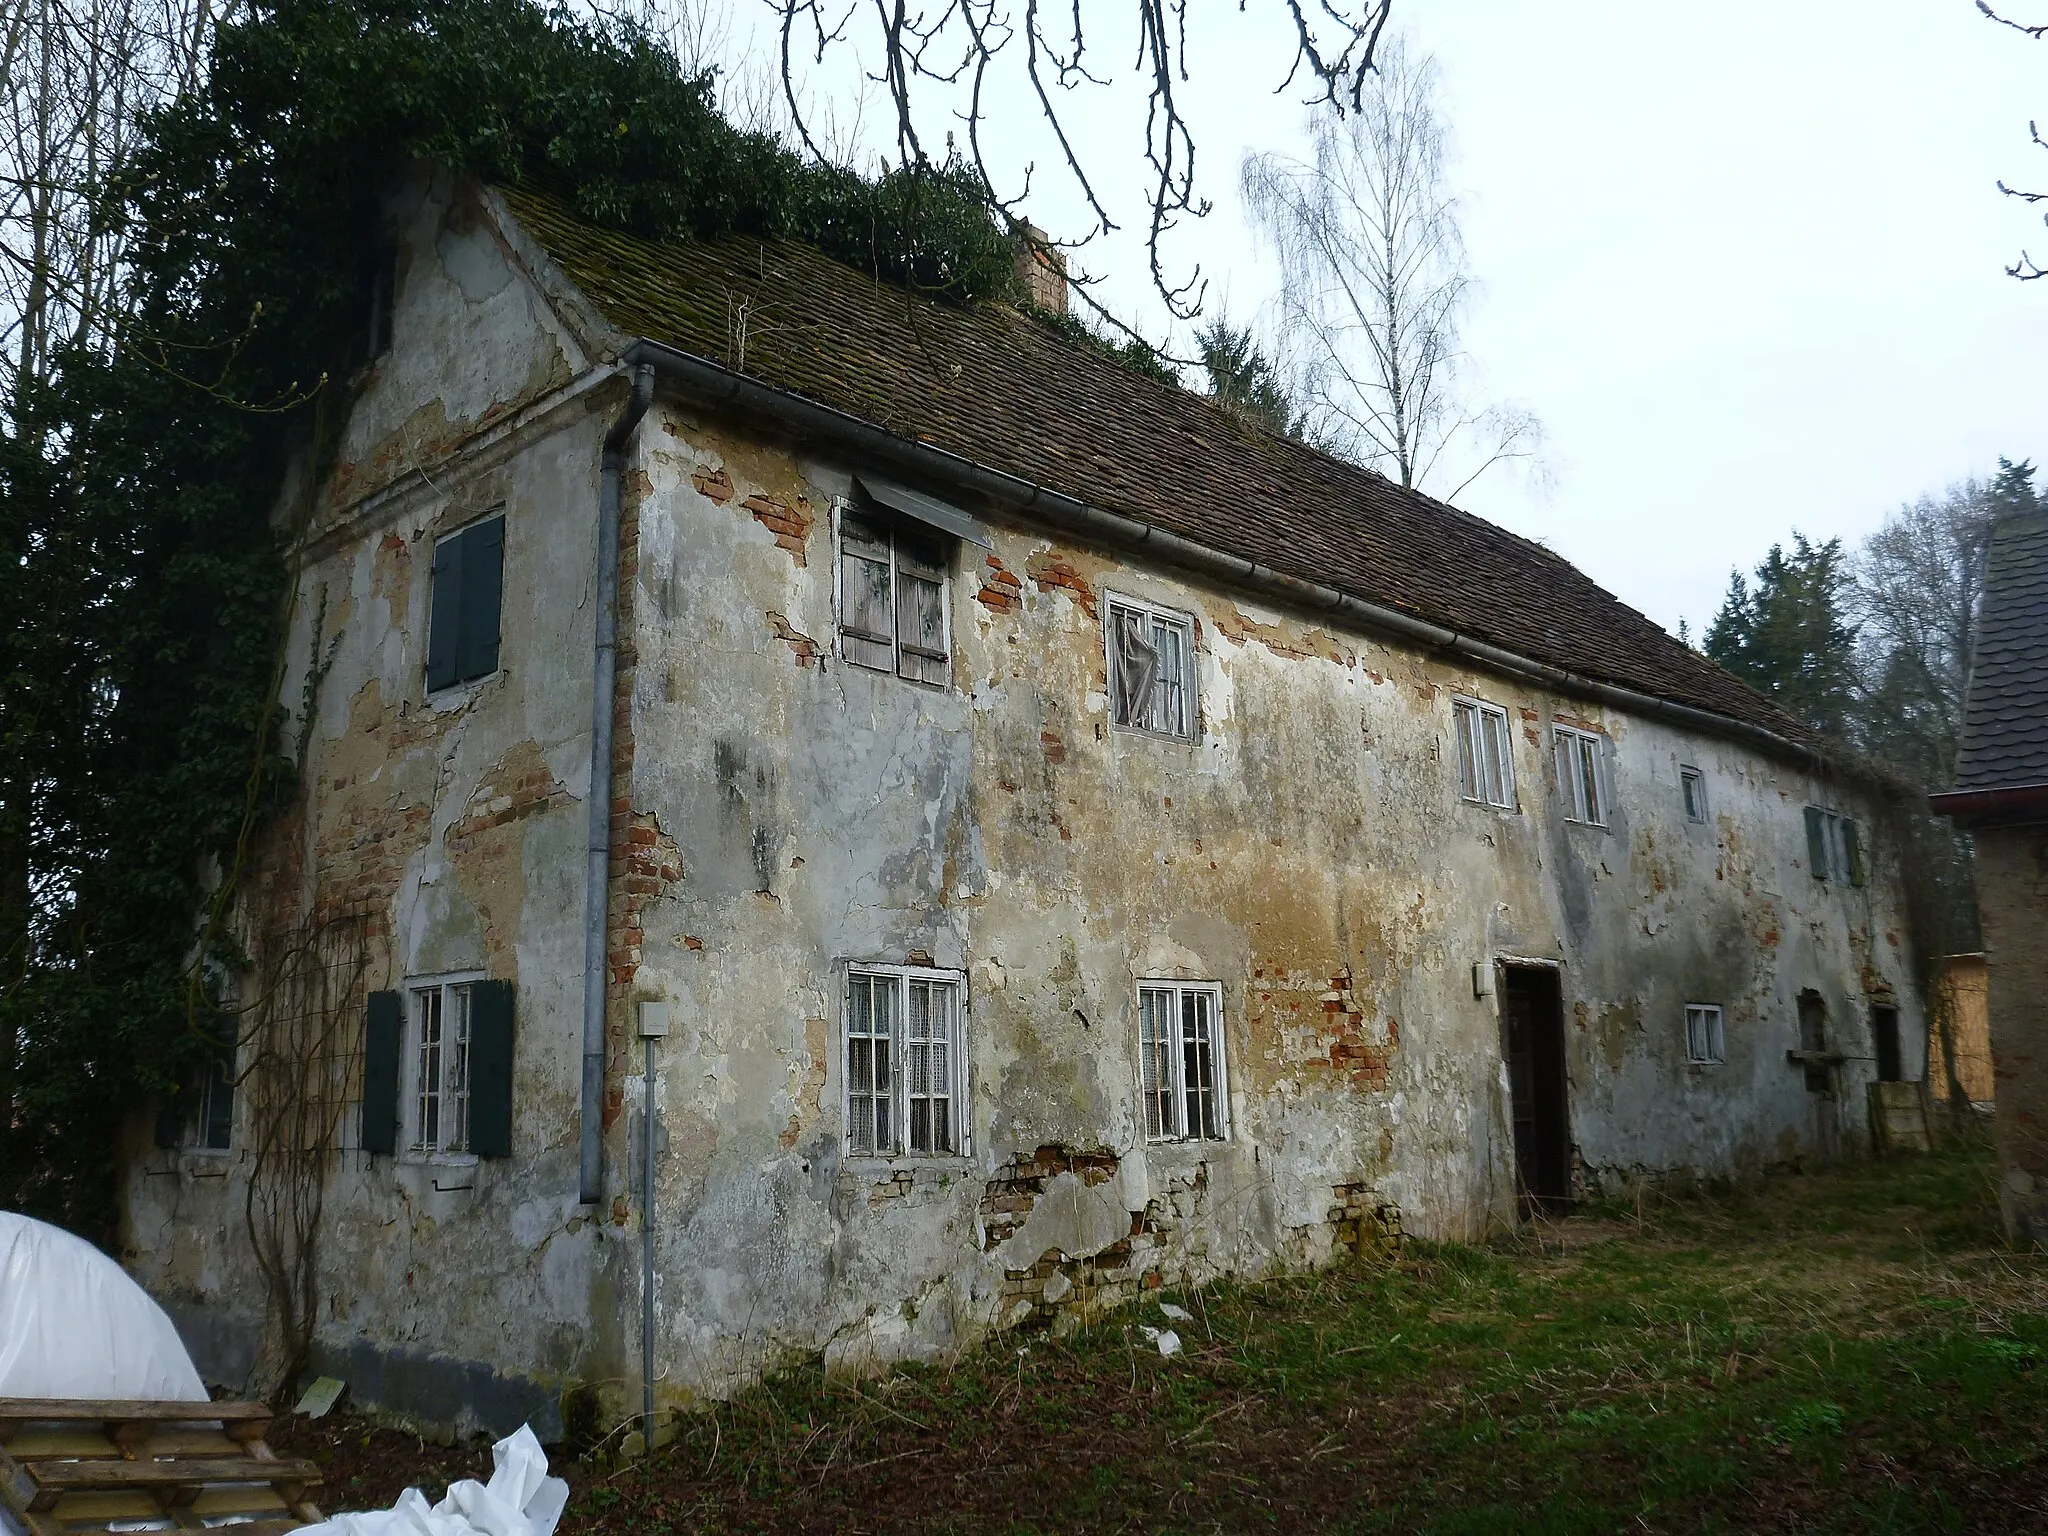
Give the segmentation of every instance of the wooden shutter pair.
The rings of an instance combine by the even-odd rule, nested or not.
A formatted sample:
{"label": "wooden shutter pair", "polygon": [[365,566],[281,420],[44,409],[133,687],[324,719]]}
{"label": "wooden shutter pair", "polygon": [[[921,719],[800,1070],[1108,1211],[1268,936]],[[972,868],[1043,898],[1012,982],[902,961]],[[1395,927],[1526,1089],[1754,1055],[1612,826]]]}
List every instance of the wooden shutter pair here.
{"label": "wooden shutter pair", "polygon": [[426,685],[429,692],[485,677],[498,669],[501,618],[504,518],[501,513],[440,541],[434,551]]}
{"label": "wooden shutter pair", "polygon": [[[1809,866],[1813,878],[1825,880],[1834,876],[1828,834],[1829,813],[1818,807],[1808,806],[1805,811]],[[1839,817],[1847,881],[1856,888],[1865,885],[1866,877],[1858,824],[1847,817]]]}
{"label": "wooden shutter pair", "polygon": [[[470,1005],[468,1152],[481,1157],[508,1157],[512,1145],[513,987],[510,982],[489,980],[472,984]],[[361,1141],[364,1151],[389,1155],[399,1149],[401,1118],[400,1096],[405,1035],[402,993],[390,989],[369,994],[365,1038]]]}

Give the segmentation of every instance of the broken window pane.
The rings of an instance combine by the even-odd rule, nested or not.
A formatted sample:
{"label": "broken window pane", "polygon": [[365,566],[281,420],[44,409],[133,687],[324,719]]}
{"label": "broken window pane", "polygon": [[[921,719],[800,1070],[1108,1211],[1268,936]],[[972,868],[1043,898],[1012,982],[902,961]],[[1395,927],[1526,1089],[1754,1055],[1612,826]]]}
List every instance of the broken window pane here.
{"label": "broken window pane", "polygon": [[1149,611],[1114,602],[1109,609],[1109,665],[1112,714],[1115,724],[1192,740],[1195,725],[1192,621],[1185,617]]}

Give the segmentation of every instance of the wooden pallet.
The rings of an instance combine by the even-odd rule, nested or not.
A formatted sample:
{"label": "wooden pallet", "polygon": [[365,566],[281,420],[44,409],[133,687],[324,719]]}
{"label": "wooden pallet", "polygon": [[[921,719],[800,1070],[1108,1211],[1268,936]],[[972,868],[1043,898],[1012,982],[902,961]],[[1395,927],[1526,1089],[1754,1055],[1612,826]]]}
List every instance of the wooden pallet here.
{"label": "wooden pallet", "polygon": [[274,1414],[265,1403],[0,1399],[0,1493],[13,1526],[34,1536],[123,1536],[138,1529],[178,1530],[221,1529],[229,1536],[277,1536],[323,1519],[306,1494],[322,1477],[315,1463],[277,1456],[263,1440]]}

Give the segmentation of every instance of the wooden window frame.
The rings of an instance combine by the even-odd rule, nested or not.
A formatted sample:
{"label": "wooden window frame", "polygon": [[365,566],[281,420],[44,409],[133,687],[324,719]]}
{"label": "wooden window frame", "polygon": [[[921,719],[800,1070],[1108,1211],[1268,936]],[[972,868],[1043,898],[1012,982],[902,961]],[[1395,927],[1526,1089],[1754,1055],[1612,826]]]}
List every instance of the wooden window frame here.
{"label": "wooden window frame", "polygon": [[[1223,988],[1219,982],[1194,982],[1163,978],[1141,978],[1137,987],[1139,1129],[1150,1145],[1196,1144],[1231,1140],[1229,1056],[1224,1027]],[[1188,1000],[1202,998],[1208,1006],[1209,1085],[1206,1093],[1213,1120],[1208,1130],[1189,1129],[1190,1094],[1186,1078],[1188,1047]],[[1173,1031],[1172,1045],[1163,1050],[1152,1028],[1153,1016],[1148,1009],[1148,995],[1166,998]]]}
{"label": "wooden window frame", "polygon": [[[944,531],[915,521],[887,508],[856,504],[846,497],[836,498],[833,510],[833,544],[834,622],[838,654],[844,662],[867,671],[894,675],[920,686],[943,689],[951,686],[954,646],[951,620],[954,549],[957,539]],[[850,620],[846,584],[846,562],[849,557],[847,519],[849,514],[878,526],[888,533],[889,599],[889,634],[855,628]],[[932,582],[939,595],[942,653],[933,656],[926,648],[906,646],[901,637],[900,604],[906,578]],[[918,538],[930,538],[943,557],[930,564],[905,559],[902,536],[908,523]],[[858,655],[849,642],[888,649],[887,664]],[[906,652],[945,675],[939,678],[923,676],[920,670],[906,671]],[[906,564],[922,567],[906,573]]]}
{"label": "wooden window frame", "polygon": [[[1104,592],[1102,625],[1111,729],[1131,734],[1190,743],[1199,741],[1201,734],[1195,616],[1189,611],[1175,609],[1119,593]],[[1140,617],[1147,621],[1156,644],[1157,631],[1163,627],[1178,633],[1183,664],[1179,681],[1180,719],[1176,727],[1120,720],[1121,671],[1117,616],[1121,613]],[[1153,682],[1154,700],[1146,712],[1148,719],[1157,713],[1158,691],[1170,682],[1163,668]]]}
{"label": "wooden window frame", "polygon": [[1682,811],[1687,822],[1698,825],[1710,823],[1711,813],[1705,775],[1702,769],[1696,765],[1680,764],[1679,771]]}
{"label": "wooden window frame", "polygon": [[1721,1004],[1687,1003],[1684,1010],[1684,1031],[1687,1065],[1720,1065],[1726,1062],[1725,1014]]}
{"label": "wooden window frame", "polygon": [[[469,1122],[471,1092],[468,1026],[473,1000],[471,989],[489,977],[481,970],[406,978],[401,993],[403,999],[400,1100],[401,1120],[399,1150],[407,1159],[469,1163],[478,1156],[470,1150]],[[424,999],[431,995],[438,1000],[442,1037],[439,1049],[439,1081],[435,1086],[435,1135],[430,1139],[426,1136],[425,1105],[428,1089],[422,1078]],[[464,1034],[458,1043],[448,1033],[457,1016],[452,1006],[458,1000]],[[451,1135],[448,1129],[451,1095],[459,1106],[459,1132]],[[461,1057],[450,1047],[460,1043]]]}
{"label": "wooden window frame", "polygon": [[[972,1151],[967,980],[964,971],[934,967],[863,961],[846,963],[842,979],[838,1061],[841,1083],[842,1141],[849,1159],[890,1163],[943,1161],[968,1157]],[[952,1146],[921,1149],[912,1146],[913,1104],[917,1098],[934,1099],[940,1095],[914,1093],[910,1065],[917,1041],[910,1037],[909,1000],[911,986],[922,984],[946,989],[951,1034],[945,1086],[952,1132]],[[856,1039],[888,1039],[887,1091],[889,1106],[889,1131],[886,1147],[875,1137],[862,1138],[856,1124],[857,1100],[878,1098],[880,1092],[860,1093],[854,1063]],[[857,981],[889,983],[893,1000],[888,1036],[854,1030],[853,992]],[[865,1081],[872,1090],[878,1083],[871,1070]]]}
{"label": "wooden window frame", "polygon": [[[1499,811],[1514,812],[1518,805],[1514,766],[1513,725],[1507,708],[1472,696],[1452,695],[1454,753],[1460,796],[1464,803],[1482,806]],[[1487,797],[1478,748],[1485,743],[1484,723],[1490,719],[1496,723],[1498,751],[1491,764],[1499,779],[1499,800]]]}
{"label": "wooden window frame", "polygon": [[[509,525],[506,508],[502,505],[433,540],[429,565],[426,641],[421,667],[425,696],[431,699],[449,696],[489,681],[503,670],[504,575]],[[497,610],[489,669],[465,670],[462,659],[466,605],[478,595],[464,556],[459,572],[455,594],[442,609],[442,550],[466,540],[473,544],[480,532],[495,523],[500,528],[496,542],[497,567],[492,576]],[[445,643],[453,653],[452,674],[437,683],[434,671],[437,637],[441,636],[440,621],[453,628]]]}
{"label": "wooden window frame", "polygon": [[1560,803],[1566,822],[1606,829],[1611,821],[1611,789],[1607,766],[1607,738],[1600,733],[1553,722],[1553,763],[1557,775]]}
{"label": "wooden window frame", "polygon": [[1863,849],[1860,824],[1844,813],[1820,805],[1808,805],[1805,810],[1810,872],[1814,879],[1859,888],[1868,883],[1867,855]]}

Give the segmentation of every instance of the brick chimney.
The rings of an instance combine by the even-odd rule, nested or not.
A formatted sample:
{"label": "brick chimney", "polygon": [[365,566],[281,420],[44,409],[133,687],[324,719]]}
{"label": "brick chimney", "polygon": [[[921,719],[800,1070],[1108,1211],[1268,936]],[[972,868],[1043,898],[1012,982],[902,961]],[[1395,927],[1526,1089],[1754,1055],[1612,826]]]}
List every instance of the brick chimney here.
{"label": "brick chimney", "polygon": [[1026,223],[1019,226],[1015,241],[1015,262],[1018,284],[1028,303],[1040,309],[1063,315],[1069,311],[1065,253],[1048,245],[1049,235],[1034,225]]}

